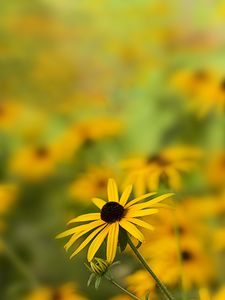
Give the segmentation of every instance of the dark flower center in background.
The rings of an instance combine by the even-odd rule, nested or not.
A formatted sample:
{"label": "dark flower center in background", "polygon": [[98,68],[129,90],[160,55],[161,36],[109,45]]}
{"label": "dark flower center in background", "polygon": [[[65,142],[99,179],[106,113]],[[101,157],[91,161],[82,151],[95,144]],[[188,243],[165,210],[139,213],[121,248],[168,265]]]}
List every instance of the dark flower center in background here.
{"label": "dark flower center in background", "polygon": [[194,74],[194,78],[199,81],[201,81],[206,80],[208,76],[207,75],[206,71],[202,70],[197,70]]}
{"label": "dark flower center in background", "polygon": [[101,219],[106,222],[109,223],[113,223],[121,220],[124,214],[124,207],[117,202],[108,202],[102,207],[101,214]]}
{"label": "dark flower center in background", "polygon": [[147,159],[147,163],[156,163],[161,166],[166,166],[170,164],[170,162],[166,159],[162,157],[159,155],[151,155],[153,156],[149,156]]}
{"label": "dark flower center in background", "polygon": [[56,290],[54,290],[52,295],[51,300],[61,300],[62,299],[60,291]]}
{"label": "dark flower center in background", "polygon": [[40,147],[35,150],[35,155],[39,158],[44,158],[48,156],[49,152],[47,148],[43,147]]}
{"label": "dark flower center in background", "polygon": [[101,178],[103,179],[99,179],[97,182],[97,187],[101,188],[105,188],[107,185],[107,179]]}
{"label": "dark flower center in background", "polygon": [[0,104],[0,116],[3,116],[5,112],[5,108],[3,104]]}
{"label": "dark flower center in background", "polygon": [[221,89],[224,93],[225,91],[225,78],[221,81],[220,86]]}
{"label": "dark flower center in background", "polygon": [[193,259],[193,257],[192,253],[191,253],[188,251],[185,250],[181,252],[181,256],[183,261],[189,261]]}

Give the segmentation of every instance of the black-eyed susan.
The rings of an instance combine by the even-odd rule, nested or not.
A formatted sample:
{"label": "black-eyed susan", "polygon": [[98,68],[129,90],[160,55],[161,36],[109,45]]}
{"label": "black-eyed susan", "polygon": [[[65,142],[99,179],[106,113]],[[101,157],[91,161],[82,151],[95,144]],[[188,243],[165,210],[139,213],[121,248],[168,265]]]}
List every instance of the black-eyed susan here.
{"label": "black-eyed susan", "polygon": [[38,288],[25,297],[25,300],[57,300],[87,300],[87,298],[79,293],[77,288],[75,284],[71,283],[66,283],[61,286],[57,287],[52,287],[46,286]]}
{"label": "black-eyed susan", "polygon": [[158,212],[157,206],[158,207],[162,206],[159,202],[173,195],[170,193],[165,194],[143,203],[138,203],[142,200],[155,195],[155,193],[149,193],[141,196],[130,201],[128,201],[132,191],[132,185],[128,185],[123,192],[120,198],[119,197],[117,185],[114,179],[109,179],[107,188],[108,196],[108,202],[98,198],[93,198],[92,200],[95,205],[100,209],[100,213],[91,213],[79,216],[71,220],[68,224],[80,222],[89,222],[86,224],[77,226],[62,233],[57,236],[59,238],[70,236],[72,236],[65,246],[66,251],[80,238],[86,234],[89,234],[76,250],[72,253],[71,258],[77,254],[91,242],[87,255],[88,261],[91,261],[107,236],[107,247],[106,251],[107,261],[111,263],[115,259],[120,228],[122,228],[129,234],[141,242],[145,240],[143,235],[137,226],[143,227],[152,230],[153,228],[151,225],[139,219],[141,217],[154,214]]}
{"label": "black-eyed susan", "polygon": [[93,195],[99,195],[99,196],[104,198],[107,196],[106,194],[108,178],[113,177],[113,171],[108,167],[101,167],[97,168],[92,166],[84,173],[83,173],[70,185],[69,192],[72,198],[78,200],[89,202],[89,199],[93,197]]}
{"label": "black-eyed susan", "polygon": [[224,300],[225,298],[225,286],[222,287],[212,296],[210,292],[207,288],[201,288],[199,291],[199,300]]}
{"label": "black-eyed susan", "polygon": [[175,190],[179,190],[182,186],[181,179],[181,174],[184,172],[188,172],[193,169],[196,165],[197,160],[201,155],[201,150],[196,148],[186,146],[188,147],[177,147],[164,149],[156,155],[145,156],[135,159],[131,159],[125,160],[121,162],[121,167],[127,170],[128,174],[124,182],[124,185],[130,184],[134,184],[135,193],[138,195],[145,193],[147,189],[151,191],[157,190],[161,182],[166,183]]}
{"label": "black-eyed susan", "polygon": [[56,151],[53,145],[30,145],[32,146],[27,146],[16,152],[13,155],[11,159],[9,168],[12,173],[22,177],[30,181],[34,181],[42,179],[47,177],[51,175],[55,172],[56,165],[58,161],[58,159],[56,155]]}

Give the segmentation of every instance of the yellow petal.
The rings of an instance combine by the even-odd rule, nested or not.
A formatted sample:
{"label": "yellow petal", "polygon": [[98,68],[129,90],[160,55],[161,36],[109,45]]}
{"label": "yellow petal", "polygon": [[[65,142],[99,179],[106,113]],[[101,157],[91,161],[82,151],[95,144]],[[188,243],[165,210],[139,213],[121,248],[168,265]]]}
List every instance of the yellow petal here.
{"label": "yellow petal", "polygon": [[105,224],[101,226],[92,232],[81,244],[73,253],[70,257],[71,258],[78,254],[84,247],[86,247],[87,244],[106,226]]}
{"label": "yellow petal", "polygon": [[126,218],[128,221],[142,227],[150,230],[154,230],[154,227],[146,222],[143,221],[138,219],[132,218]]}
{"label": "yellow petal", "polygon": [[146,202],[139,204],[135,204],[137,205],[130,206],[129,210],[135,209],[139,209],[148,208],[152,206],[156,206],[154,205],[164,200],[167,198],[168,198],[174,195],[173,193],[169,193],[162,195],[155,198]]}
{"label": "yellow petal", "polygon": [[134,199],[126,204],[125,208],[127,208],[136,203],[144,199],[154,195],[157,193],[155,192],[151,192],[153,193],[148,193],[139,197]]}
{"label": "yellow petal", "polygon": [[[85,224],[87,225],[82,227],[86,229],[75,233],[65,245],[64,247],[66,250],[66,251],[71,247],[73,243],[75,243],[76,240],[88,232],[94,229],[99,226],[104,224],[104,222],[102,222],[96,221],[98,222],[93,222],[90,224]],[[94,223],[96,224],[93,224]]]}
{"label": "yellow petal", "polygon": [[76,233],[77,229],[75,226],[74,228],[72,228],[61,233],[56,236],[56,239],[62,238],[73,234]]}
{"label": "yellow petal", "polygon": [[93,241],[90,246],[88,250],[87,258],[89,262],[93,259],[96,253],[100,247],[109,231],[109,229],[111,225],[106,225],[106,226],[102,231]]}
{"label": "yellow petal", "polygon": [[102,207],[107,203],[105,201],[99,198],[92,198],[92,202],[100,209],[102,209]]}
{"label": "yellow petal", "polygon": [[123,206],[126,204],[129,197],[131,193],[132,189],[132,185],[128,185],[125,189],[120,199],[120,204]]}
{"label": "yellow petal", "polygon": [[124,219],[120,221],[119,224],[122,227],[129,233],[137,239],[141,241],[142,242],[144,241],[144,237],[142,233],[137,229],[137,227]]}
{"label": "yellow petal", "polygon": [[137,210],[131,210],[127,212],[126,217],[127,218],[134,217],[138,217],[145,216],[157,213],[160,210],[156,209],[152,208],[153,209]]}
{"label": "yellow petal", "polygon": [[116,252],[118,243],[119,225],[117,221],[110,226],[107,242],[107,261],[111,263],[112,263],[116,255]]}
{"label": "yellow petal", "polygon": [[88,213],[90,214],[85,214],[72,219],[67,223],[69,224],[77,222],[82,222],[96,220],[100,219],[100,213]]}
{"label": "yellow petal", "polygon": [[56,236],[56,238],[62,238],[73,234],[78,233],[89,228],[94,228],[101,225],[105,224],[105,222],[101,220],[99,220],[86,224],[75,227],[72,228],[63,232]]}
{"label": "yellow petal", "polygon": [[168,180],[169,182],[169,186],[170,186],[175,190],[179,190],[181,187],[181,177],[179,173],[176,169],[170,168],[167,171]]}
{"label": "yellow petal", "polygon": [[108,192],[108,200],[111,201],[117,202],[119,201],[118,196],[118,192],[117,185],[115,181],[115,180],[110,178],[108,182],[107,190]]}

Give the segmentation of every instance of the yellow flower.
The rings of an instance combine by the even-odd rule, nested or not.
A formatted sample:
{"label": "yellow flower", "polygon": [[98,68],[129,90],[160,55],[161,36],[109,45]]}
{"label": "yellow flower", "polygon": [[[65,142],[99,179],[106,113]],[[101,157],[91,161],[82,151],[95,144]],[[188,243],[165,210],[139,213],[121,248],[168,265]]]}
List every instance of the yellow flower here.
{"label": "yellow flower", "polygon": [[118,295],[116,296],[115,296],[109,299],[110,300],[131,300],[132,298],[126,295]]}
{"label": "yellow flower", "polygon": [[95,195],[99,195],[99,196],[104,198],[106,197],[106,193],[107,183],[109,177],[112,177],[113,173],[110,169],[105,167],[101,168],[91,167],[88,171],[75,180],[70,187],[70,193],[72,197],[79,200],[83,200],[87,201]]}
{"label": "yellow flower", "polygon": [[151,193],[143,195],[128,202],[130,196],[132,191],[132,186],[128,185],[123,192],[119,199],[117,184],[113,179],[109,179],[107,188],[108,196],[108,202],[98,198],[93,198],[92,200],[95,205],[101,210],[100,213],[91,213],[79,216],[71,220],[68,224],[79,222],[89,222],[89,223],[72,228],[56,236],[60,238],[73,235],[65,246],[67,251],[79,238],[88,233],[87,237],[73,253],[71,258],[80,252],[85,246],[91,242],[91,244],[88,250],[87,257],[88,261],[92,261],[96,253],[107,236],[107,247],[106,251],[107,261],[112,263],[116,255],[119,231],[120,227],[132,236],[141,242],[145,240],[144,236],[135,225],[152,230],[153,228],[151,225],[139,219],[141,217],[154,214],[158,212],[157,206],[159,206],[159,202],[171,196],[171,193],[165,194],[157,197],[144,203],[137,203],[142,200],[154,195],[156,193]]}
{"label": "yellow flower", "polygon": [[79,294],[76,287],[73,283],[68,283],[56,288],[48,287],[43,287],[39,288],[26,297],[25,296],[25,300],[51,300],[55,299],[60,300],[87,300],[87,298]]}
{"label": "yellow flower", "polygon": [[7,212],[11,205],[15,202],[17,193],[18,191],[17,187],[13,184],[0,184],[0,232],[4,230],[5,228],[5,223],[3,219],[2,221],[2,216]]}
{"label": "yellow flower", "polygon": [[75,126],[75,130],[83,141],[83,142],[90,141],[98,141],[98,140],[106,137],[110,137],[118,135],[121,131],[121,129],[122,125],[120,121],[114,118],[108,117],[97,117],[99,118],[94,118],[86,120],[80,122]]}
{"label": "yellow flower", "polygon": [[57,158],[55,154],[55,148],[49,145],[44,146],[28,146],[20,150],[13,155],[11,159],[10,166],[10,171],[15,174],[25,178],[29,180],[38,180],[53,174],[56,168]]}
{"label": "yellow flower", "polygon": [[4,214],[12,204],[15,200],[17,191],[17,187],[13,184],[0,184],[0,215]]}
{"label": "yellow flower", "polygon": [[19,119],[21,115],[22,111],[22,107],[17,103],[13,101],[1,101],[0,104],[0,129],[11,129]]}
{"label": "yellow flower", "polygon": [[198,110],[198,115],[202,117],[208,114],[211,110],[215,109],[220,112],[224,112],[225,102],[225,81],[223,77],[218,72],[206,70],[183,70],[178,72],[173,76],[171,81],[173,86],[179,90],[185,93],[188,98],[189,104],[191,109]]}
{"label": "yellow flower", "polygon": [[[193,286],[198,285],[203,285],[207,283],[212,277],[213,271],[212,267],[212,263],[209,258],[204,248],[202,243],[196,238],[192,236],[185,235],[180,238],[179,245],[176,238],[163,238],[148,245],[144,248],[145,253],[148,252],[149,261],[151,266],[153,270],[157,270],[157,273],[163,282],[170,285],[174,285],[178,283],[182,276],[183,287],[187,289]],[[182,264],[179,263],[181,256]]]}
{"label": "yellow flower", "polygon": [[199,291],[199,300],[224,300],[225,298],[225,286],[224,286],[220,288],[219,291],[212,296],[210,294],[209,290],[205,288],[201,288]]}
{"label": "yellow flower", "polygon": [[128,170],[128,175],[125,180],[124,185],[130,184],[134,184],[135,193],[138,195],[145,193],[146,189],[151,190],[149,191],[157,190],[161,182],[167,183],[172,189],[179,190],[181,187],[181,173],[185,171],[187,172],[191,170],[196,164],[196,159],[200,157],[200,150],[195,148],[189,147],[176,147],[162,150],[158,155],[152,155],[148,157],[126,160],[121,163],[122,168]]}
{"label": "yellow flower", "polygon": [[127,277],[126,276],[126,281],[128,288],[128,290],[132,291],[134,294],[141,298],[145,296],[144,295],[150,291],[151,295],[150,299],[154,299],[152,297],[152,289],[153,291],[155,287],[155,283],[153,279],[151,278],[146,270],[139,270],[132,274]]}
{"label": "yellow flower", "polygon": [[225,151],[219,151],[221,152],[214,153],[211,155],[212,159],[211,158],[207,167],[207,173],[206,173],[210,184],[214,185],[212,186],[222,187],[224,186],[225,178]]}

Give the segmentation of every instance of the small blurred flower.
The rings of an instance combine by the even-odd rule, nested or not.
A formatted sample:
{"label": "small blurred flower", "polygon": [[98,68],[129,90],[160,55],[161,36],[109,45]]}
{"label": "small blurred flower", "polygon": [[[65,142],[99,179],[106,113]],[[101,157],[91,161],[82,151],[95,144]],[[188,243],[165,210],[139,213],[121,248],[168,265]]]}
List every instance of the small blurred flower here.
{"label": "small blurred flower", "polygon": [[[212,262],[207,254],[203,245],[198,239],[190,235],[189,236],[185,235],[186,236],[181,237],[178,246],[178,241],[174,238],[163,238],[159,240],[145,246],[144,252],[147,253],[148,252],[149,261],[154,271],[155,268],[162,281],[168,284],[173,285],[177,284],[182,276],[183,287],[188,289],[196,285],[198,286],[206,284],[213,276],[213,266]],[[181,264],[179,263],[181,258]]]}
{"label": "small blurred flower", "polygon": [[100,168],[94,167],[92,167],[87,170],[87,172],[83,174],[71,184],[70,189],[70,194],[74,199],[79,200],[85,200],[86,202],[95,195],[98,195],[103,198],[107,197],[106,193],[108,178],[112,177],[113,173],[111,169],[104,167]]}
{"label": "small blurred flower", "polygon": [[43,287],[39,288],[26,297],[25,298],[24,300],[57,300],[87,300],[87,298],[79,294],[76,287],[73,283],[68,283],[56,288],[48,287]]}
{"label": "small blurred flower", "polygon": [[225,298],[225,286],[224,286],[220,288],[218,292],[216,292],[212,297],[210,294],[209,290],[205,288],[201,288],[199,291],[199,300],[224,300]]}
{"label": "small blurred flower", "polygon": [[106,253],[108,262],[112,263],[115,257],[118,243],[119,227],[123,228],[128,233],[140,241],[143,242],[145,238],[135,225],[152,230],[152,226],[138,218],[140,217],[154,214],[158,212],[157,207],[161,207],[158,203],[171,196],[171,193],[165,194],[157,197],[144,203],[137,203],[142,200],[154,195],[156,193],[151,193],[143,195],[128,202],[132,189],[131,185],[127,186],[119,200],[117,184],[113,179],[109,179],[107,188],[108,194],[108,202],[98,198],[93,198],[92,200],[95,205],[101,210],[100,213],[93,213],[82,215],[71,220],[69,223],[84,222],[89,222],[89,223],[72,228],[56,236],[60,238],[72,235],[65,247],[67,251],[79,238],[88,233],[86,238],[74,252],[71,256],[71,258],[80,252],[87,244],[91,242],[87,255],[87,260],[91,262],[107,235],[107,248]]}
{"label": "small blurred flower", "polygon": [[19,102],[13,101],[6,101],[0,100],[0,130],[3,129],[10,129],[19,121],[21,114],[21,113],[23,110],[22,106],[17,103]]}
{"label": "small blurred flower", "polygon": [[11,158],[10,164],[9,168],[12,173],[20,176],[25,179],[33,181],[42,179],[51,175],[55,172],[57,162],[57,158],[55,154],[55,148],[50,145],[43,146],[28,146],[16,152]]}
{"label": "small blurred flower", "polygon": [[196,161],[201,155],[201,150],[191,147],[175,147],[177,148],[163,149],[159,154],[141,158],[126,160],[121,162],[121,166],[129,172],[124,182],[124,185],[130,184],[134,184],[135,193],[138,195],[145,193],[147,189],[151,191],[158,189],[161,182],[166,183],[173,189],[178,190],[181,188],[181,172],[188,172],[193,169],[196,165]]}
{"label": "small blurred flower", "polygon": [[185,93],[188,98],[189,103],[190,107],[198,111],[198,116],[204,116],[208,114],[211,110],[215,109],[219,112],[223,112],[225,107],[225,82],[224,77],[217,73],[213,71],[205,70],[198,70],[196,71],[184,70],[178,72],[173,76],[171,81],[173,86],[179,90]]}
{"label": "small blurred flower", "polygon": [[0,215],[4,214],[9,208],[16,199],[17,194],[18,190],[17,186],[13,184],[2,184],[4,183],[0,184]]}
{"label": "small blurred flower", "polygon": [[111,137],[116,136],[120,133],[122,128],[122,124],[119,120],[109,117],[100,117],[98,118],[85,120],[80,122],[75,126],[75,130],[83,141],[83,142],[90,141],[97,141],[106,137]]}
{"label": "small blurred flower", "polygon": [[218,152],[211,155],[212,158],[209,161],[207,168],[207,172],[206,172],[209,183],[214,186],[219,187],[224,187],[225,177],[225,152],[223,151],[219,152]]}
{"label": "small blurred flower", "polygon": [[155,286],[155,282],[154,281],[149,275],[146,270],[138,270],[131,275],[127,276],[125,280],[127,284],[129,290],[133,292],[136,295],[141,298],[145,296],[151,290],[149,299],[153,299],[152,294],[154,294],[153,289],[154,291]]}

